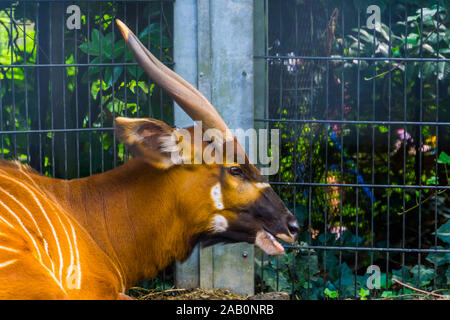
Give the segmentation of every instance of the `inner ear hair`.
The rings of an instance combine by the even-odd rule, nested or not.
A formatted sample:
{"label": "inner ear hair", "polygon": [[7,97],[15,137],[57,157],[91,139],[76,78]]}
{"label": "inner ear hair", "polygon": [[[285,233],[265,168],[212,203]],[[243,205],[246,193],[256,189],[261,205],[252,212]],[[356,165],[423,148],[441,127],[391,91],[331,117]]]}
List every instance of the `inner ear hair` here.
{"label": "inner ear hair", "polygon": [[141,157],[152,165],[161,168],[167,168],[177,163],[176,157],[172,157],[172,153],[178,151],[178,136],[172,128],[163,122],[155,119],[147,118],[135,119],[118,117],[115,122],[115,128],[118,139],[125,144],[132,154],[136,157]]}
{"label": "inner ear hair", "polygon": [[114,125],[117,137],[120,141],[128,145],[141,141],[147,137],[153,136],[156,134],[165,134],[169,135],[172,133],[173,129],[169,126],[163,122],[155,119],[147,118],[132,118],[118,117],[115,121]]}

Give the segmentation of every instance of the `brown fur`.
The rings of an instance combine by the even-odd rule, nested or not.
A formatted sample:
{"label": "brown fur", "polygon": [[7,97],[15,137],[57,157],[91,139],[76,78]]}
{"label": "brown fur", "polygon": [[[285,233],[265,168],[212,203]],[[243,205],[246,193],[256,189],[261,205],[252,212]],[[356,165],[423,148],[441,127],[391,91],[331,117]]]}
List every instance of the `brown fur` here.
{"label": "brown fur", "polygon": [[[147,132],[140,126],[126,126],[119,135],[128,147],[141,148],[136,157],[120,167],[105,173],[69,181],[45,177],[16,162],[0,162],[0,222],[0,299],[122,299],[126,290],[139,281],[153,277],[174,260],[184,260],[190,253],[197,237],[211,233],[211,223],[215,215],[219,214],[238,227],[239,234],[237,241],[244,235],[243,241],[251,242],[260,225],[247,213],[239,225],[240,212],[259,200],[263,191],[255,187],[255,182],[265,181],[256,168],[249,164],[241,165],[244,177],[236,177],[227,173],[232,164],[168,165],[167,154],[158,151],[158,138],[172,129],[163,123],[151,120],[154,134]],[[210,195],[211,188],[217,183],[221,184],[225,209],[219,210],[215,207]],[[76,248],[79,253],[81,277],[71,277],[80,274],[68,270],[75,248],[71,227],[76,237]],[[285,224],[284,216],[293,216],[283,207],[276,207],[273,211],[280,215],[280,223]],[[126,139],[139,133],[143,138],[131,142]],[[79,288],[72,288],[77,279],[82,283]],[[62,275],[60,277],[60,256],[63,260]],[[51,225],[60,241],[56,241]],[[144,140],[151,136],[151,144]],[[47,214],[51,224],[47,221],[43,212]],[[2,266],[3,263],[12,261],[10,265]],[[146,126],[146,121],[136,119]],[[164,165],[159,164],[154,161],[163,161]]]}
{"label": "brown fur", "polygon": [[[55,211],[71,220],[76,230],[83,274],[82,279],[82,290],[67,291],[67,296],[62,294],[60,289],[49,281],[48,276],[44,270],[40,270],[34,254],[29,254],[32,246],[23,234],[15,232],[3,224],[0,224],[0,232],[7,234],[10,240],[6,242],[0,241],[0,245],[22,249],[21,265],[28,271],[24,272],[13,265],[0,269],[0,283],[5,283],[0,289],[0,298],[37,298],[34,292],[27,290],[18,290],[18,284],[41,282],[40,291],[44,298],[53,297],[82,298],[112,298],[137,282],[154,276],[175,259],[183,260],[190,251],[189,242],[191,237],[208,229],[211,205],[209,199],[200,199],[187,203],[183,197],[189,190],[206,188],[215,182],[214,176],[218,174],[218,168],[197,168],[198,174],[210,178],[211,182],[183,178],[183,172],[187,169],[178,166],[166,171],[156,170],[140,159],[133,159],[123,166],[109,172],[82,179],[67,181],[47,178],[32,172],[26,174],[20,170],[20,166],[6,162],[0,164],[0,173],[18,180],[34,191],[38,196],[49,216],[55,215]],[[1,179],[0,186],[22,202],[34,215],[41,229],[47,224],[38,213],[35,202],[16,185]],[[27,215],[10,199],[7,204],[25,221]],[[52,258],[58,256],[55,244],[48,242]],[[120,278],[112,264],[116,266],[124,279],[125,288],[121,288]],[[19,247],[10,241],[15,237],[24,242]],[[15,221],[0,207],[0,214],[9,220]],[[13,269],[19,282],[17,284],[10,281]],[[43,230],[45,238],[53,239],[50,230]],[[5,252],[0,249],[0,263],[8,258],[4,256]],[[27,229],[34,230],[31,221],[26,220]],[[7,198],[0,192],[0,199],[6,203]],[[63,255],[68,255],[68,248],[63,246]],[[61,228],[56,230],[58,234],[65,234]],[[52,222],[57,227],[57,219],[53,217]],[[42,240],[39,248],[44,252]],[[48,287],[43,286],[46,282]]]}

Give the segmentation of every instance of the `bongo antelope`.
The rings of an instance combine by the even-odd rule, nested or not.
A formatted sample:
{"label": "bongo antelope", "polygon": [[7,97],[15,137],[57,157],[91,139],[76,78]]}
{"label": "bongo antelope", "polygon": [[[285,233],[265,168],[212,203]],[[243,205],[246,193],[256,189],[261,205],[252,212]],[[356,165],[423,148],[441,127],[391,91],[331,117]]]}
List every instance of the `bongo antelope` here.
{"label": "bongo antelope", "polygon": [[[189,164],[190,160],[214,142],[204,142],[200,145],[184,145],[190,152],[180,153],[181,145],[189,143],[180,133],[163,122],[153,119],[116,118],[115,128],[118,139],[127,145],[134,158],[119,167],[104,173],[69,181],[46,177],[17,162],[0,161],[0,299],[127,299],[125,293],[134,283],[153,277],[174,260],[184,261],[198,242],[208,246],[217,243],[249,242],[256,245],[268,254],[280,254],[285,251],[276,238],[292,243],[296,240],[299,230],[298,223],[258,170],[246,158],[243,164],[236,162]],[[242,148],[217,112],[204,96],[154,57],[122,22],[117,22],[126,42],[139,64],[154,81],[171,95],[193,120],[202,121],[204,130],[214,128],[223,136],[223,154],[231,148],[238,153]],[[192,126],[184,131],[194,132]]]}

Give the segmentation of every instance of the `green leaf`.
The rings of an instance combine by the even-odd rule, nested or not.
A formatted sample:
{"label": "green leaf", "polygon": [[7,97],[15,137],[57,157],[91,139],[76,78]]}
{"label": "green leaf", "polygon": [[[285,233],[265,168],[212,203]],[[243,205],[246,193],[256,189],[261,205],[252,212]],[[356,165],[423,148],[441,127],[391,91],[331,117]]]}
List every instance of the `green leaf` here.
{"label": "green leaf", "polygon": [[121,66],[117,66],[113,68],[107,68],[105,74],[105,81],[108,86],[110,86],[116,83],[122,73],[123,69],[123,67]]}
{"label": "green leaf", "polygon": [[448,220],[445,224],[441,225],[437,231],[437,237],[448,244],[450,244],[450,220]]}
{"label": "green leaf", "polygon": [[102,39],[102,55],[108,59],[112,59],[113,53],[112,55],[113,43],[113,33],[111,32],[109,33],[107,33]]}
{"label": "green leaf", "polygon": [[379,126],[379,129],[380,133],[384,133],[388,132],[388,128],[385,126]]}
{"label": "green leaf", "polygon": [[397,295],[395,292],[391,291],[384,291],[381,296],[383,298],[388,298],[393,297]]}
{"label": "green leaf", "polygon": [[338,291],[333,291],[327,288],[325,288],[324,292],[327,297],[333,299],[337,298],[338,296]]}
{"label": "green leaf", "polygon": [[87,43],[86,41],[84,44],[83,42],[80,46],[79,44],[79,49],[86,54],[87,54],[88,51],[87,46],[88,48]]}
{"label": "green leaf", "polygon": [[380,287],[383,289],[391,288],[390,287],[392,284],[391,277],[389,277],[387,283],[387,287],[386,284],[386,277],[387,277],[386,273],[382,273],[380,276]]}
{"label": "green leaf", "polygon": [[91,94],[94,99],[97,99],[98,92],[100,91],[100,81],[98,80],[99,81],[92,82],[91,89]]}
{"label": "green leaf", "polygon": [[0,150],[1,152],[0,153],[5,154],[9,154],[10,151],[8,151],[10,150],[4,147]]}
{"label": "green leaf", "polygon": [[115,43],[114,46],[114,51],[113,55],[114,59],[116,59],[123,58],[125,47],[125,41],[122,39],[121,39]]}
{"label": "green leaf", "polygon": [[297,255],[296,260],[296,265],[299,265],[296,269],[297,276],[300,278],[304,277],[308,277],[308,273],[311,276],[316,274],[320,271],[319,269],[318,256],[314,254],[315,255],[311,254],[309,256],[307,255]]}
{"label": "green leaf", "polygon": [[[102,67],[98,66],[89,66],[89,75],[93,75],[99,73],[102,69]],[[100,57],[95,57],[90,63],[92,64],[96,64],[100,63]]]}
{"label": "green leaf", "polygon": [[[422,9],[423,15],[423,20],[431,20],[436,13],[437,11],[437,9],[425,8]],[[420,14],[420,9],[416,12]]]}
{"label": "green leaf", "polygon": [[100,54],[100,40],[102,36],[98,29],[93,29],[91,32],[91,39],[89,42],[89,47],[87,42],[80,45],[79,47],[86,55],[89,52],[90,55],[97,56]]}
{"label": "green leaf", "polygon": [[417,284],[419,281],[419,270],[420,270],[420,286],[425,286],[429,284],[433,280],[434,276],[434,268],[429,268],[423,265],[420,265],[420,269],[419,265],[415,265],[410,271],[413,275],[412,281]]}
{"label": "green leaf", "polygon": [[[426,260],[431,263],[436,265],[437,267],[450,263],[450,253],[441,253],[443,252],[435,253],[432,252],[427,255]],[[438,245],[437,249],[443,249],[443,247],[439,246]]]}
{"label": "green leaf", "polygon": [[442,151],[439,156],[438,161],[438,163],[443,164],[450,164],[450,156],[448,155],[443,151]]}
{"label": "green leaf", "polygon": [[407,42],[409,44],[416,45],[418,44],[419,36],[418,34],[414,33],[410,33],[409,35],[408,33]]}
{"label": "green leaf", "polygon": [[370,294],[370,291],[363,288],[360,288],[360,292],[359,290],[358,295],[361,299],[362,300],[367,300],[367,296],[371,295]]}
{"label": "green leaf", "polygon": [[405,266],[398,270],[392,270],[393,276],[392,278],[401,281],[406,282],[410,282],[412,277],[411,278],[410,269],[408,266]]}
{"label": "green leaf", "polygon": [[429,185],[434,185],[438,183],[438,178],[435,176],[433,176],[426,180],[426,184]]}
{"label": "green leaf", "polygon": [[291,287],[290,281],[287,280],[285,273],[281,272],[278,273],[278,288],[277,285],[277,273],[274,267],[272,266],[267,266],[267,264],[264,268],[264,280],[265,284],[271,288],[271,290],[276,291],[276,290],[280,291],[289,292]]}
{"label": "green leaf", "polygon": [[144,72],[142,68],[138,66],[128,66],[127,69],[128,74],[134,79],[140,79]]}

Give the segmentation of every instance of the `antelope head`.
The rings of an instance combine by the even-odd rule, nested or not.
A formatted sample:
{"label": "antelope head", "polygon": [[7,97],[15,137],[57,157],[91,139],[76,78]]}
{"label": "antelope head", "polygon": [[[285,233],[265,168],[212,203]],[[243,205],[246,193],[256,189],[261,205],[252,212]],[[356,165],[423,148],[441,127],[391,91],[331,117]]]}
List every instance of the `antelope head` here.
{"label": "antelope head", "polygon": [[[293,244],[297,238],[299,230],[298,222],[271,187],[265,178],[256,167],[251,164],[244,150],[216,110],[204,96],[187,82],[163,64],[150,53],[133,33],[121,21],[116,20],[126,42],[137,61],[147,74],[175,100],[195,122],[201,121],[203,134],[210,138],[198,144],[195,140],[186,138],[195,136],[195,127],[177,130],[160,121],[153,119],[116,118],[115,125],[117,136],[129,149],[134,157],[140,157],[154,168],[173,178],[174,189],[183,194],[180,206],[187,223],[196,223],[201,226],[195,239],[205,245],[220,243],[247,242],[256,245],[266,253],[272,255],[284,253],[284,249],[276,238]],[[207,150],[212,150],[210,154],[214,161],[205,160],[203,156]]]}

